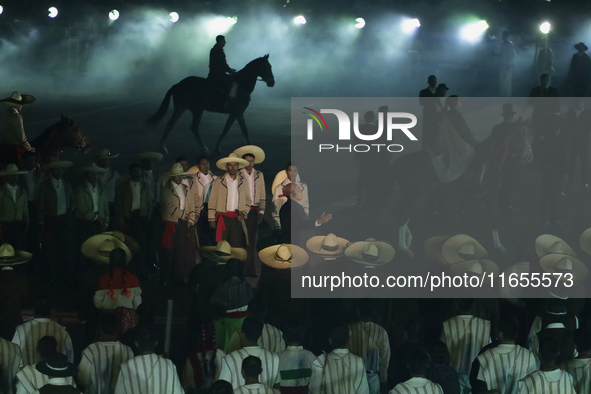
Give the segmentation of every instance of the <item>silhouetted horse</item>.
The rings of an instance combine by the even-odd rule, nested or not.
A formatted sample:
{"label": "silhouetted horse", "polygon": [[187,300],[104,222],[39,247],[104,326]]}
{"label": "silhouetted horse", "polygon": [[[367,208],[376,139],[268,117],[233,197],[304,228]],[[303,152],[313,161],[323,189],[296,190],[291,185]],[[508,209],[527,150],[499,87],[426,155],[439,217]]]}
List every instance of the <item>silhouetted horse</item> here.
{"label": "silhouetted horse", "polygon": [[217,86],[207,79],[193,76],[185,79],[170,88],[156,113],[147,122],[148,131],[151,132],[158,124],[166,114],[172,96],[174,104],[174,112],[167,124],[160,143],[161,149],[166,153],[165,142],[174,125],[186,110],[190,110],[193,116],[191,128],[201,149],[206,153],[210,152],[201,139],[199,132],[199,124],[204,110],[211,112],[228,113],[229,116],[221,135],[217,140],[215,149],[216,153],[220,153],[220,144],[236,119],[249,146],[250,141],[243,114],[250,102],[250,95],[255,87],[258,77],[261,77],[268,87],[273,87],[275,83],[270,63],[268,62],[269,54],[249,62],[242,70],[235,73],[233,77],[239,86],[235,103],[229,111],[224,110],[225,94],[219,94]]}
{"label": "silhouetted horse", "polygon": [[[44,130],[39,136],[29,142],[34,147],[41,163],[47,163],[53,160],[59,159],[64,149],[68,147],[87,152],[91,147],[91,141],[73,121],[66,117],[62,116],[60,121]],[[23,149],[16,146],[3,145],[0,150],[0,163],[4,166],[11,163],[19,164],[23,164]]]}
{"label": "silhouetted horse", "polygon": [[[428,151],[421,151],[411,153],[396,160],[393,165],[391,173],[394,174],[402,195],[397,222],[399,230],[399,246],[403,252],[414,258],[414,253],[410,249],[412,234],[408,226],[410,219],[426,203],[428,196],[431,192],[440,193],[448,188],[454,191],[454,195],[464,204],[464,200],[475,198],[474,190],[470,188],[470,179],[473,170],[472,166],[462,175],[457,179],[448,183],[441,182],[437,176],[430,157]],[[496,152],[484,151],[488,169],[483,179],[482,188],[486,193],[480,198],[486,207],[493,237],[494,248],[506,254],[505,247],[501,244],[498,233],[497,208],[498,195],[503,183],[503,173],[500,165],[493,165],[503,162],[507,153],[502,157]],[[526,130],[523,122],[509,135],[506,141],[508,148],[508,154],[519,155],[524,159],[531,161],[531,151],[526,136]]]}

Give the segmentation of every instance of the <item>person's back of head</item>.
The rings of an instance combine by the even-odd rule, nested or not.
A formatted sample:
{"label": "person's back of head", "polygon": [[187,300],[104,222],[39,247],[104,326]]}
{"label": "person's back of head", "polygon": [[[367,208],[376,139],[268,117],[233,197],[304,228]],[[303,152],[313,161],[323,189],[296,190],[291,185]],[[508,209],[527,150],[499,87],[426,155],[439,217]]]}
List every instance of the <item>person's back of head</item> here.
{"label": "person's back of head", "polygon": [[262,367],[262,363],[259,357],[252,356],[248,356],[243,360],[242,365],[242,372],[244,378],[257,379],[258,381],[258,376],[263,373]]}
{"label": "person's back of head", "polygon": [[110,264],[111,268],[123,268],[126,266],[127,262],[127,256],[125,252],[122,248],[115,248],[110,252],[109,257]]}
{"label": "person's back of head", "polygon": [[148,327],[140,327],[136,334],[135,343],[137,347],[140,354],[146,354],[153,353],[157,345],[157,338],[156,334],[154,330]]}
{"label": "person's back of head", "polygon": [[42,360],[46,360],[48,356],[57,352],[57,345],[58,347],[57,341],[54,337],[50,336],[44,336],[38,341],[36,350],[39,356]]}
{"label": "person's back of head", "polygon": [[450,359],[449,351],[447,345],[441,341],[437,341],[431,346],[430,353],[431,359],[434,364],[443,365],[449,365]]}
{"label": "person's back of head", "polygon": [[346,348],[348,344],[349,338],[349,331],[348,326],[344,325],[338,325],[331,330],[329,337],[329,341],[331,345],[334,349]]}
{"label": "person's back of head", "polygon": [[375,301],[372,299],[365,298],[358,301],[357,310],[357,315],[361,321],[371,321],[376,313]]}
{"label": "person's back of head", "polygon": [[283,337],[287,345],[288,344],[296,344],[301,345],[304,340],[306,328],[300,321],[291,319],[286,321],[283,330]]}
{"label": "person's back of head", "polygon": [[248,307],[248,316],[260,321],[264,323],[266,317],[268,312],[268,305],[266,301],[259,297],[255,297],[249,302]]}
{"label": "person's back of head", "polygon": [[560,355],[560,348],[559,344],[555,338],[549,337],[541,337],[539,343],[539,349],[540,361],[543,363],[541,364],[550,365],[554,364],[557,359]]}
{"label": "person's back of head", "polygon": [[412,376],[424,376],[429,366],[430,357],[426,352],[418,348],[416,348],[411,350],[407,357],[408,367]]}
{"label": "person's back of head", "polygon": [[114,314],[108,313],[103,313],[100,318],[99,323],[99,327],[102,334],[106,336],[112,337],[116,335],[118,327],[118,322],[117,318]]}
{"label": "person's back of head", "polygon": [[227,278],[228,279],[232,278],[233,277],[243,278],[243,262],[240,260],[235,258],[231,258],[226,262]]}
{"label": "person's back of head", "polygon": [[233,389],[232,384],[224,380],[217,380],[212,386],[211,390],[211,394],[231,394],[233,393]]}
{"label": "person's back of head", "polygon": [[35,298],[33,302],[34,308],[34,313],[36,317],[46,318],[51,315],[52,307],[51,299],[45,295],[40,295]]}
{"label": "person's back of head", "polygon": [[460,299],[456,299],[455,303],[456,307],[458,313],[469,313],[471,312],[474,305],[474,299],[472,298],[458,298]]}
{"label": "person's back of head", "polygon": [[519,332],[519,323],[517,319],[513,317],[509,316],[505,316],[500,319],[497,327],[499,332],[499,340],[509,341],[507,342],[515,341]]}
{"label": "person's back of head", "polygon": [[248,317],[243,320],[242,331],[241,329],[243,335],[246,340],[252,343],[256,343],[262,335],[263,327],[263,323],[256,319]]}
{"label": "person's back of head", "polygon": [[137,311],[137,313],[139,317],[140,323],[145,324],[152,324],[153,322],[154,317],[154,313],[152,305],[148,303],[144,302],[143,302],[138,306]]}

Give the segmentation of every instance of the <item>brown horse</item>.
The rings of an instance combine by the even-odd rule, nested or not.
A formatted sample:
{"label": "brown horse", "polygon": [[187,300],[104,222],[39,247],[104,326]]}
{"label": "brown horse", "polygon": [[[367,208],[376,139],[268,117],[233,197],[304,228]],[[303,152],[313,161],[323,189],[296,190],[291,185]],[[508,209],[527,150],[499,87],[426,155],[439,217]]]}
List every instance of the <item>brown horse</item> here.
{"label": "brown horse", "polygon": [[396,180],[402,195],[397,222],[399,230],[399,247],[406,254],[414,258],[414,254],[410,249],[412,234],[408,226],[410,220],[414,214],[425,204],[430,193],[440,193],[445,189],[451,189],[464,206],[466,199],[479,199],[486,207],[493,238],[494,247],[502,253],[506,253],[506,249],[500,241],[498,232],[497,209],[498,195],[504,180],[502,165],[507,155],[516,155],[521,156],[523,161],[532,161],[531,151],[524,122],[519,122],[512,132],[506,137],[504,149],[499,151],[483,150],[482,153],[487,163],[487,170],[483,179],[482,188],[486,193],[479,197],[474,197],[474,190],[470,188],[470,178],[475,169],[471,167],[459,178],[449,183],[442,183],[437,176],[428,151],[415,152],[402,157],[394,162],[391,173],[396,175]]}

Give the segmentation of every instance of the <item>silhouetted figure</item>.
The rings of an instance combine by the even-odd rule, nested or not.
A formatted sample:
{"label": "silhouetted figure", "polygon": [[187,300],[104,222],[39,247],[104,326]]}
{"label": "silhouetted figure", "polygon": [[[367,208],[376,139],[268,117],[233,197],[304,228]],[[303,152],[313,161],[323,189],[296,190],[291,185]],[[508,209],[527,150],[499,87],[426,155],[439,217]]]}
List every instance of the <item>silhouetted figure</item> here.
{"label": "silhouetted figure", "polygon": [[[379,168],[377,168],[378,158],[377,154],[373,154],[370,152],[355,152],[354,160],[359,162],[359,169],[357,185],[357,206],[362,207],[372,203],[376,197],[376,187],[377,177],[379,174]],[[378,127],[376,120],[375,113],[372,111],[367,111],[364,115],[364,124],[359,125],[359,131],[365,135],[371,135],[376,134]]]}
{"label": "silhouetted figure", "polygon": [[578,52],[572,56],[567,81],[568,86],[572,89],[573,96],[578,97],[585,97],[591,81],[591,58],[585,53],[589,48],[583,43],[581,42],[573,46]]}
{"label": "silhouetted figure", "polygon": [[537,75],[543,74],[554,75],[555,71],[554,67],[555,56],[553,52],[549,47],[548,42],[548,37],[546,36],[541,39],[541,48],[538,52],[536,63],[536,69]]}
{"label": "silhouetted figure", "polygon": [[423,109],[423,113],[422,120],[423,124],[422,139],[422,145],[421,143],[422,150],[426,150],[428,145],[428,140],[432,135],[434,126],[436,109],[436,102],[433,98],[437,97],[436,91],[437,89],[437,79],[435,75],[430,75],[428,78],[428,87],[419,92],[419,102]]}
{"label": "silhouetted figure", "polygon": [[221,87],[225,94],[228,90],[230,98],[235,98],[236,96],[237,85],[234,81],[232,76],[236,71],[227,64],[225,53],[223,48],[226,44],[225,36],[219,34],[216,38],[216,43],[210,51],[209,72],[208,79],[214,82],[215,85]]}
{"label": "silhouetted figure", "polygon": [[575,177],[577,164],[580,164],[581,178],[581,183],[584,188],[588,187],[587,183],[588,179],[588,149],[590,140],[591,124],[591,111],[588,103],[584,103],[583,98],[576,98],[574,105],[570,108],[566,115],[566,126],[568,150],[568,182],[572,188],[575,183]]}
{"label": "silhouetted figure", "polygon": [[540,85],[531,90],[528,100],[528,105],[533,105],[532,124],[532,129],[534,136],[534,148],[542,135],[545,135],[548,124],[548,119],[553,114],[560,113],[560,104],[559,93],[556,88],[550,86],[551,80],[550,76],[547,74],[540,74]]}
{"label": "silhouetted figure", "polygon": [[512,75],[514,66],[515,52],[514,44],[509,39],[509,31],[503,31],[502,36],[502,40],[499,47],[499,80],[500,86],[499,93],[501,97],[510,97],[512,94]]}

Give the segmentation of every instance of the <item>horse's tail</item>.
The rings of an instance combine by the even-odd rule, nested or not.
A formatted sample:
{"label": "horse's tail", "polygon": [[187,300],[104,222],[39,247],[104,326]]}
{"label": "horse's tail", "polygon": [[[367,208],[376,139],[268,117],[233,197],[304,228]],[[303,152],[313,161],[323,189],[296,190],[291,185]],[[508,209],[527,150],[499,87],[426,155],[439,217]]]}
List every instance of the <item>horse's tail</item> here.
{"label": "horse's tail", "polygon": [[146,125],[149,133],[153,130],[159,123],[166,114],[168,110],[170,103],[171,98],[173,94],[173,90],[174,86],[169,89],[164,98],[157,112],[151,117],[147,120]]}

